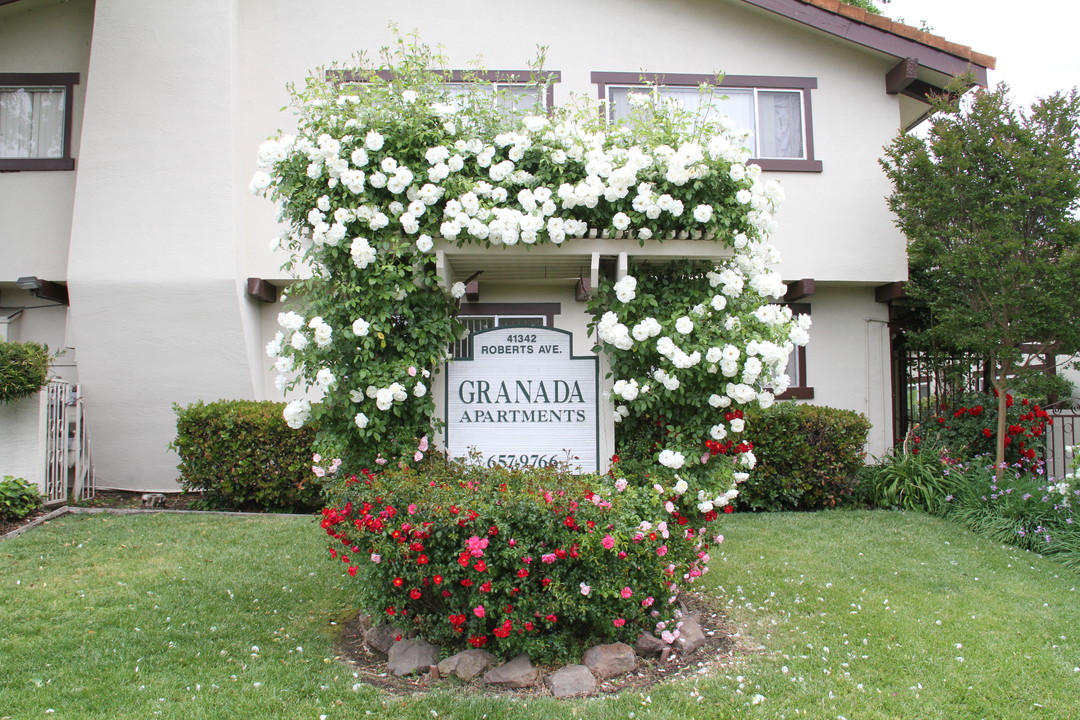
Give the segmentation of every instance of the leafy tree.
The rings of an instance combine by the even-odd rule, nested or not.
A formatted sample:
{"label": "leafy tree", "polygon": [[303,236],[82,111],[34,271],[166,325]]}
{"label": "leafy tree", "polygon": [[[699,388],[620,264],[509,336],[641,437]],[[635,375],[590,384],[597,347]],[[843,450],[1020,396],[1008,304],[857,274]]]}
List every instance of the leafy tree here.
{"label": "leafy tree", "polygon": [[887,4],[891,0],[866,0],[840,0],[845,4],[865,9],[869,12],[880,15],[883,14],[881,10],[877,5],[880,4]]}
{"label": "leafy tree", "polygon": [[928,136],[900,135],[888,146],[881,162],[895,189],[888,202],[907,238],[911,270],[907,293],[929,311],[930,325],[918,335],[935,347],[967,352],[986,358],[994,370],[990,381],[998,395],[996,453],[999,474],[1004,455],[1007,396],[1035,359],[1044,353],[1073,354],[1080,350],[1080,295],[1076,288],[1080,273],[1080,226],[1076,214],[1080,206],[1080,98],[1076,89],[1038,100],[1027,111],[1012,107],[1005,84],[993,89],[978,89],[962,101],[938,98]]}

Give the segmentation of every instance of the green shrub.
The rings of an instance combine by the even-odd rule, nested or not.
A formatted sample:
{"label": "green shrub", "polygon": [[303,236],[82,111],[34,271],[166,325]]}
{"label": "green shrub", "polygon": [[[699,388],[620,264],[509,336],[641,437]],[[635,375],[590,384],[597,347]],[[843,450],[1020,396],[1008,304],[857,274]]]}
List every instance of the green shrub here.
{"label": "green shrub", "polygon": [[317,509],[321,504],[321,492],[317,485],[310,483],[312,464],[312,447],[318,427],[310,425],[298,430],[289,429],[282,417],[283,403],[247,401],[220,401],[207,404],[200,402],[185,407],[173,406],[177,416],[177,437],[169,446],[180,455],[180,482],[185,490],[205,492],[204,506],[208,508],[305,512]]}
{"label": "green shrub", "polygon": [[821,406],[781,402],[766,410],[755,410],[746,412],[746,436],[752,443],[757,463],[748,480],[740,485],[738,507],[769,511],[797,509],[808,510],[835,507],[851,496],[857,484],[856,478],[865,457],[864,449],[870,425],[866,417],[857,412]]}
{"label": "green shrub", "polygon": [[[670,599],[682,582],[695,580],[707,562],[711,535],[692,526],[663,494],[644,484],[593,476],[576,476],[558,468],[488,468],[435,457],[417,469],[401,468],[344,479],[328,493],[333,506],[323,510],[322,526],[332,539],[328,551],[357,580],[356,591],[362,605],[407,632],[412,630],[449,652],[480,646],[506,659],[524,651],[537,662],[574,659],[589,645],[614,641],[632,643],[643,629],[672,640],[677,631]],[[641,518],[668,517],[654,526]]]}
{"label": "green shrub", "polygon": [[[929,408],[920,413],[913,435],[913,442],[946,449],[952,457],[967,459],[983,456],[994,457],[996,453],[997,396],[989,393],[966,393],[953,399],[948,403]],[[1047,413],[1037,404],[1025,398],[1014,401],[1013,395],[1007,395],[1005,461],[1010,465],[1019,462],[1030,464],[1040,457],[1045,443],[1045,432],[1050,420]]]}
{"label": "green shrub", "polygon": [[905,442],[900,448],[888,454],[880,464],[872,469],[867,480],[871,503],[877,506],[913,510],[920,510],[939,515],[944,513],[948,503],[965,485],[962,474],[952,465],[953,461],[939,449],[927,446],[916,452]]}
{"label": "green shrub", "polygon": [[42,498],[36,487],[23,479],[5,475],[0,484],[0,519],[7,520],[19,520],[26,517],[36,510],[42,507]]}
{"label": "green shrub", "polygon": [[34,395],[48,383],[48,371],[51,357],[46,346],[31,342],[21,343],[0,341],[0,402],[7,402]]}

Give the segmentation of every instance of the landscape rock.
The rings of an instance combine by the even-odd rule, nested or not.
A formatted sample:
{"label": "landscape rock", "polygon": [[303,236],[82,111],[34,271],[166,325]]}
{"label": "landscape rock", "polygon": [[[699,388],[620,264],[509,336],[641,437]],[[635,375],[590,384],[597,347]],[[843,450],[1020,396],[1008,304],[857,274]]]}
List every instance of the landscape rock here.
{"label": "landscape rock", "polygon": [[486,650],[474,649],[460,652],[438,663],[438,669],[441,675],[446,676],[453,675],[465,681],[471,681],[498,663],[497,658]]}
{"label": "landscape rock", "polygon": [[707,639],[698,621],[699,616],[698,613],[692,613],[681,618],[680,634],[674,641],[673,646],[676,651],[683,655],[689,655],[705,644]]}
{"label": "landscape rock", "polygon": [[389,623],[383,623],[366,631],[364,635],[365,642],[368,648],[373,651],[382,655],[388,655],[389,651],[399,637],[404,638],[406,631]]}
{"label": "landscape rock", "polygon": [[585,665],[572,665],[563,668],[545,677],[545,683],[555,697],[568,697],[588,695],[596,691],[596,679]]}
{"label": "landscape rock", "polygon": [[524,688],[535,684],[539,673],[527,655],[521,654],[510,661],[488,671],[483,678],[485,683],[510,688]]}
{"label": "landscape rock", "polygon": [[394,643],[389,650],[387,668],[396,676],[400,677],[418,672],[427,672],[430,667],[438,662],[438,649],[420,638],[414,638]]}
{"label": "landscape rock", "polygon": [[642,632],[634,643],[633,647],[635,652],[638,657],[647,658],[657,657],[669,646],[661,640],[648,632]]}
{"label": "landscape rock", "polygon": [[620,642],[610,644],[595,646],[586,651],[583,656],[583,662],[596,678],[603,680],[632,671],[636,667],[637,659],[634,649],[629,645]]}

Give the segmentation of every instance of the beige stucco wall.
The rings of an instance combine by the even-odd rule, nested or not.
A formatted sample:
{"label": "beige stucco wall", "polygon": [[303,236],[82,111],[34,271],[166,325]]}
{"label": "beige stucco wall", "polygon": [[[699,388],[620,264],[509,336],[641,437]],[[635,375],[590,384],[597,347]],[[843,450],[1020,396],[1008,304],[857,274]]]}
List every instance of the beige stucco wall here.
{"label": "beige stucco wall", "polygon": [[806,348],[808,385],[814,388],[815,396],[811,403],[857,411],[867,416],[874,424],[868,439],[868,455],[879,458],[892,444],[892,404],[890,384],[888,313],[887,305],[875,302],[873,287],[838,284],[819,288],[816,294],[802,302],[809,302],[813,321],[810,344]]}
{"label": "beige stucco wall", "polygon": [[[22,276],[33,276],[61,282],[66,276],[73,196],[77,171],[65,171],[0,173],[0,283],[11,282]],[[74,86],[72,154],[79,157],[81,123],[94,8],[94,0],[27,0],[0,8],[0,73],[80,73],[81,83]]]}
{"label": "beige stucco wall", "polygon": [[[572,96],[597,97],[589,73],[599,71],[800,76],[818,77],[818,89],[812,93],[816,155],[823,163],[823,173],[768,173],[782,181],[789,195],[775,242],[785,256],[785,277],[838,281],[889,282],[907,278],[903,238],[894,227],[884,200],[890,186],[875,162],[899,126],[898,98],[884,93],[884,74],[891,65],[849,45],[736,3],[709,0],[550,2],[540,14],[530,2],[501,2],[497,16],[483,0],[466,0],[451,4],[430,0],[408,2],[314,3],[309,12],[297,13],[286,0],[265,0],[240,5],[240,57],[260,57],[259,63],[241,63],[238,80],[241,96],[238,135],[261,139],[293,124],[291,113],[277,110],[288,103],[285,82],[303,83],[308,71],[366,49],[371,56],[394,39],[387,25],[393,21],[405,32],[416,28],[425,42],[443,49],[449,68],[472,68],[479,57],[489,69],[524,69],[539,45],[547,45],[546,69],[562,71],[562,79],[555,87],[555,103],[567,103]],[[243,220],[248,239],[250,270],[263,277],[277,277],[277,262],[264,251],[276,229],[266,201],[251,197],[241,200]],[[253,167],[254,148],[245,152],[238,142],[237,166]],[[318,43],[295,43],[297,37],[318,37]]]}
{"label": "beige stucco wall", "polygon": [[[34,197],[60,198],[58,216],[38,221],[46,240],[21,252],[40,255],[30,270],[2,268],[0,278],[66,272],[73,303],[65,341],[77,348],[101,486],[174,490],[176,458],[164,448],[174,434],[173,402],[243,397],[277,397],[261,349],[272,334],[277,307],[261,305],[243,295],[246,277],[285,279],[266,243],[278,230],[270,203],[246,193],[257,146],[268,134],[291,127],[286,82],[301,83],[311,68],[392,42],[391,21],[444,49],[450,68],[468,68],[479,55],[490,69],[523,69],[539,44],[548,45],[547,68],[562,71],[555,102],[596,94],[591,71],[711,73],[818,77],[813,103],[816,156],[825,166],[820,174],[777,173],[789,195],[776,241],[787,258],[783,276],[862,284],[859,289],[821,287],[813,298],[816,333],[807,360],[819,402],[871,412],[881,421],[888,383],[878,381],[881,349],[873,345],[885,308],[873,303],[871,285],[904,278],[903,243],[883,206],[888,187],[875,162],[899,123],[897,100],[882,90],[888,62],[738,3],[713,0],[550,2],[538,13],[534,2],[504,1],[493,14],[489,1],[318,0],[301,6],[285,0],[204,0],[188,3],[155,3],[133,0],[74,1],[66,4],[26,0],[10,7],[32,9],[23,29],[43,35],[60,13],[83,50],[49,51],[49,60],[85,73],[75,98],[85,97],[76,173],[16,173],[0,177],[0,204],[11,186],[26,204]],[[565,296],[564,309],[574,305],[571,286],[537,289],[536,296]],[[10,51],[10,23],[0,23],[0,67]],[[574,344],[580,353],[590,346],[579,317]],[[93,51],[86,63],[86,28],[93,17]],[[484,288],[485,302],[505,291],[493,285]]]}

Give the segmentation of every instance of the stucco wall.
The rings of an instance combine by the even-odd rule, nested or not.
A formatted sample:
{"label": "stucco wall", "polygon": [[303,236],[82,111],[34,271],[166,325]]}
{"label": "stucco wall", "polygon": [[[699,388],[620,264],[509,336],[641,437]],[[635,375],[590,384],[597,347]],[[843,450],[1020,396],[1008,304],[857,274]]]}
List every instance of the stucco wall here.
{"label": "stucco wall", "polygon": [[[61,282],[66,276],[73,196],[78,169],[71,171],[0,172],[0,283],[11,282],[22,276],[33,276]],[[0,73],[80,73],[81,82],[74,86],[72,154],[79,157],[81,123],[94,8],[93,0],[50,1],[28,0],[0,8]]]}
{"label": "stucco wall", "polygon": [[[285,83],[302,84],[309,71],[336,60],[345,62],[359,49],[377,58],[378,49],[394,41],[388,26],[393,21],[405,32],[417,29],[425,43],[442,48],[450,68],[472,68],[479,57],[488,69],[525,69],[539,44],[547,46],[546,69],[562,71],[562,79],[555,87],[555,103],[564,104],[575,95],[596,99],[597,89],[589,77],[592,71],[688,73],[818,77],[818,89],[812,92],[816,155],[823,163],[823,173],[767,173],[783,182],[789,199],[779,217],[781,228],[774,241],[785,256],[784,276],[793,279],[812,277],[820,281],[890,282],[907,278],[903,238],[895,228],[884,200],[890,186],[875,162],[899,126],[898,98],[884,93],[884,75],[891,64],[841,42],[736,3],[707,0],[670,0],[663,2],[611,0],[554,0],[537,13],[535,4],[516,1],[500,3],[494,15],[490,3],[474,0],[445,3],[437,0],[311,3],[302,13],[286,0],[264,0],[240,3],[238,32],[240,113],[237,118],[237,136],[250,145],[237,144],[238,183],[247,183],[258,141],[295,123],[290,112],[278,112],[289,101]],[[278,261],[265,252],[266,243],[277,231],[268,202],[250,196],[239,200],[251,275],[279,278]],[[317,43],[295,42],[297,38],[319,38]]]}
{"label": "stucco wall", "polygon": [[[390,22],[444,48],[449,68],[469,68],[479,55],[490,69],[523,69],[539,44],[548,45],[546,68],[563,72],[554,94],[558,104],[578,95],[595,98],[592,71],[811,76],[819,80],[812,95],[816,151],[823,173],[777,173],[789,196],[775,241],[785,255],[784,277],[862,283],[860,288],[821,288],[813,298],[816,337],[807,354],[818,402],[887,416],[888,383],[880,380],[883,307],[873,304],[871,285],[904,278],[903,243],[882,201],[889,189],[875,161],[898,125],[897,99],[882,90],[887,61],[738,3],[714,0],[548,2],[543,7],[515,0],[502,3],[426,0],[318,0],[301,5],[283,0],[203,0],[187,3],[152,3],[130,0],[75,0],[65,4],[26,0],[2,9],[0,57],[35,57],[32,42],[49,48],[37,70],[76,70],[85,74],[75,93],[82,126],[75,173],[0,174],[0,214],[55,203],[58,210],[0,226],[0,247],[17,247],[27,262],[0,270],[0,281],[23,274],[67,276],[73,306],[64,342],[77,348],[100,486],[174,490],[176,458],[164,448],[175,433],[172,403],[244,397],[277,397],[262,352],[278,308],[258,304],[243,295],[246,277],[285,279],[266,243],[278,230],[270,203],[246,193],[258,144],[277,129],[291,127],[286,82],[301,83],[309,70],[363,49],[371,53],[391,41]],[[534,298],[563,297],[564,313],[574,306],[571,284],[537,289]],[[578,352],[589,349],[583,318],[570,315]],[[484,301],[514,295],[523,285],[483,287]],[[93,20],[93,50],[87,65],[88,27]],[[12,8],[33,9],[25,23]],[[30,227],[44,239],[25,243]],[[64,43],[48,40],[65,27]]]}
{"label": "stucco wall", "polygon": [[858,411],[867,416],[874,424],[868,439],[868,454],[878,458],[892,445],[891,400],[889,356],[888,310],[885,304],[874,302],[874,288],[846,285],[820,287],[815,294],[804,301],[810,304],[812,317],[811,340],[806,349],[808,385],[814,388],[815,398],[810,403]]}
{"label": "stucco wall", "polygon": [[42,403],[40,393],[27,398],[7,403],[0,403],[0,477],[7,475],[24,479],[38,486],[39,490],[44,492],[45,449],[42,435],[43,424],[41,416]]}

